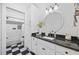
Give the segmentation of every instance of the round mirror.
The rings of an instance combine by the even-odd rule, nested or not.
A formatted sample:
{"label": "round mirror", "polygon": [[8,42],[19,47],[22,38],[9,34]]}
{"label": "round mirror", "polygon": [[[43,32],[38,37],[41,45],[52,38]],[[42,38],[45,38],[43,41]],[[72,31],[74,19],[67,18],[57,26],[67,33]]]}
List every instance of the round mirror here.
{"label": "round mirror", "polygon": [[62,16],[61,13],[57,12],[51,12],[53,13],[49,13],[45,18],[45,22],[46,30],[49,32],[56,32],[62,29],[63,25],[64,25],[64,21]]}

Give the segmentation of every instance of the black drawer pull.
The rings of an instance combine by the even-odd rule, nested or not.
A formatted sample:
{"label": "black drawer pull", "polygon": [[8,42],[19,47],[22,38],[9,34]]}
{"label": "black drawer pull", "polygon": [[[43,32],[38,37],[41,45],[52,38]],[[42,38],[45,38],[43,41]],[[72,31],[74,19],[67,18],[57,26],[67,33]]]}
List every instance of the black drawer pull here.
{"label": "black drawer pull", "polygon": [[65,53],[68,54],[67,50]]}
{"label": "black drawer pull", "polygon": [[47,49],[43,48],[41,49],[45,50]]}

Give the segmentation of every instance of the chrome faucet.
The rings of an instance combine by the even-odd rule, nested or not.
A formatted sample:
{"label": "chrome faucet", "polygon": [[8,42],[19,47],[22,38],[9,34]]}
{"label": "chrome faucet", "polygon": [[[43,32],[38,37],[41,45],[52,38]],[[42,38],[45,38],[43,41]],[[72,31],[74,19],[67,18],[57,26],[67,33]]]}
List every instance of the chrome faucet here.
{"label": "chrome faucet", "polygon": [[52,30],[53,34],[54,34],[54,38],[56,38],[56,32]]}

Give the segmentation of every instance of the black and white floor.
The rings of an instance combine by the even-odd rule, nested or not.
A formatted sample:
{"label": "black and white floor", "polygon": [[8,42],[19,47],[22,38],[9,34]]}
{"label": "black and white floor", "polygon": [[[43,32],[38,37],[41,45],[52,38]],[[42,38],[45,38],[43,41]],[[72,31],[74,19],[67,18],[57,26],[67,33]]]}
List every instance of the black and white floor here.
{"label": "black and white floor", "polygon": [[24,48],[24,44],[20,42],[21,43],[19,43],[9,46],[6,47],[6,55],[36,55],[32,52],[29,52],[28,49]]}

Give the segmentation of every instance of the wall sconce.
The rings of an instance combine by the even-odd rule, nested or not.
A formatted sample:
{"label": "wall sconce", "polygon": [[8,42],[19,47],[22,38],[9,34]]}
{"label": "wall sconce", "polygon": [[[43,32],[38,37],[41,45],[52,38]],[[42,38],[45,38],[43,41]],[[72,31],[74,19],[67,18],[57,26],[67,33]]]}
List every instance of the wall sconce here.
{"label": "wall sconce", "polygon": [[55,9],[54,8],[53,6],[50,6],[49,12],[51,12]]}
{"label": "wall sconce", "polygon": [[45,11],[47,16],[48,12],[49,14],[49,9],[47,7]]}
{"label": "wall sconce", "polygon": [[55,5],[54,8],[54,10],[57,10],[58,9],[58,5]]}
{"label": "wall sconce", "polygon": [[55,9],[56,11],[59,7],[58,3],[54,3],[56,4],[52,4],[49,9],[47,7],[45,11],[46,13],[47,14],[48,14],[54,11]]}

